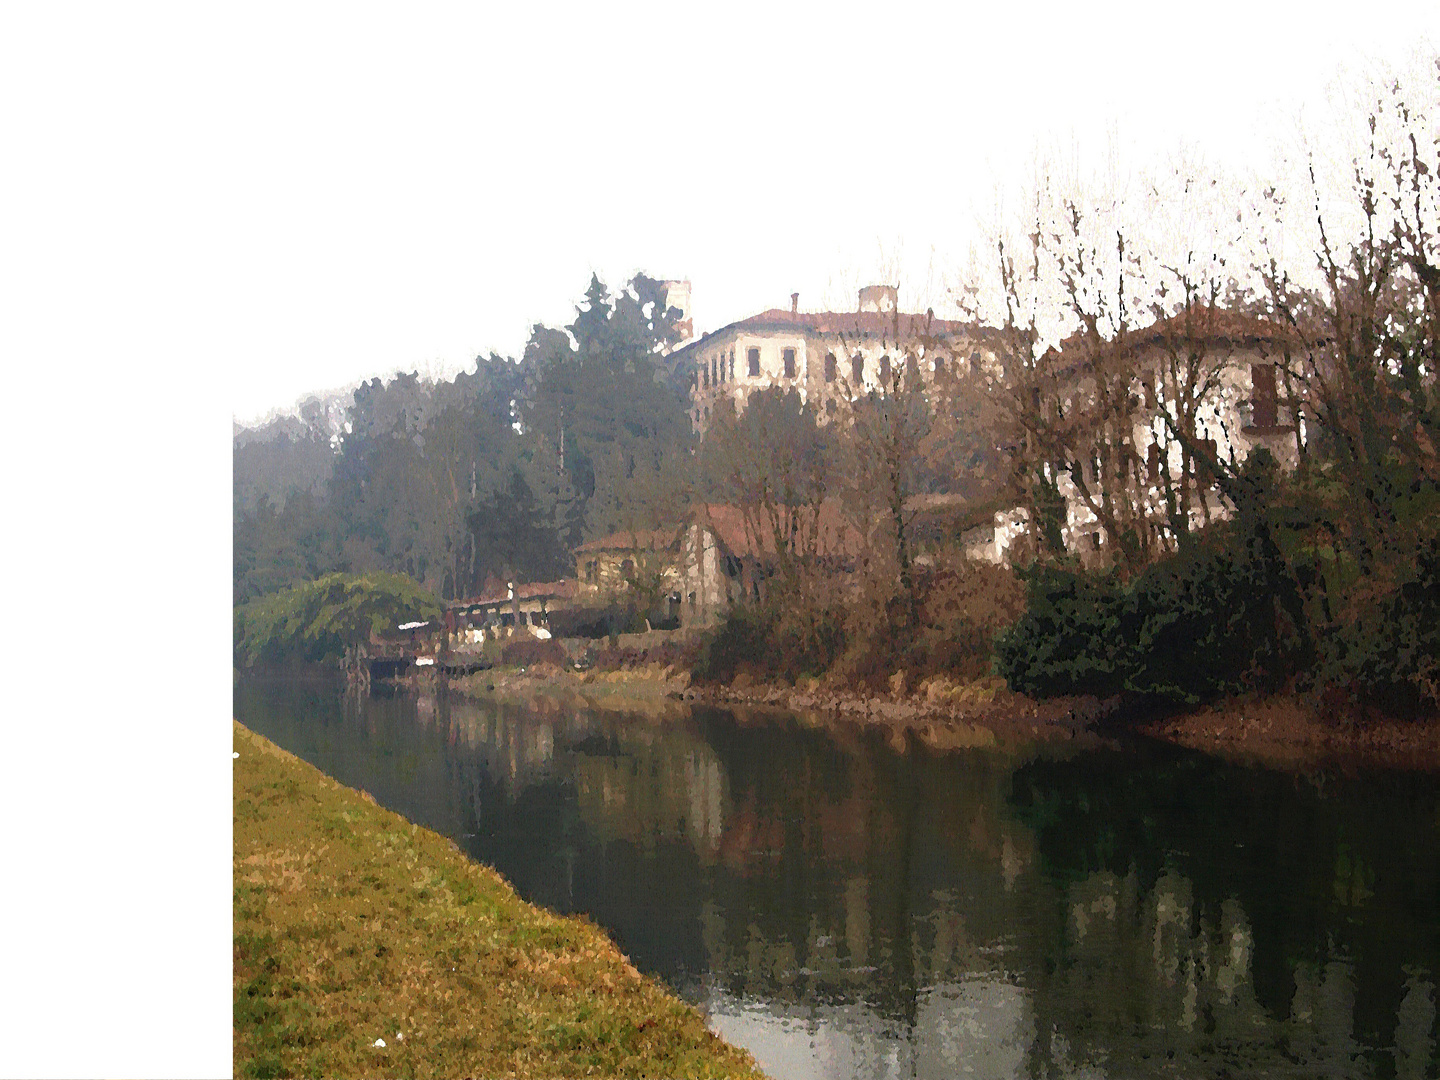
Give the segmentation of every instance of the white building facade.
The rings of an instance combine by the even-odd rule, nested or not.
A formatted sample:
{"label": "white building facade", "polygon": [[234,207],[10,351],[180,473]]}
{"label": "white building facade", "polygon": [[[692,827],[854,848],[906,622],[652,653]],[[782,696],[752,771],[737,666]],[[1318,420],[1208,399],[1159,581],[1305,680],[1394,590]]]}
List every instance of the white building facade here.
{"label": "white building facade", "polygon": [[789,310],[771,309],[712,332],[676,351],[676,363],[687,363],[693,371],[690,413],[693,429],[704,434],[719,403],[729,401],[738,413],[744,409],[750,393],[769,388],[795,389],[803,400],[815,404],[825,418],[841,399],[890,388],[897,377],[917,377],[926,384],[944,375],[948,365],[971,362],[988,355],[987,336],[976,324],[938,319],[932,313],[908,314],[899,312],[897,289],[889,286],[871,286],[860,290],[860,302],[854,312],[800,312],[796,294]]}

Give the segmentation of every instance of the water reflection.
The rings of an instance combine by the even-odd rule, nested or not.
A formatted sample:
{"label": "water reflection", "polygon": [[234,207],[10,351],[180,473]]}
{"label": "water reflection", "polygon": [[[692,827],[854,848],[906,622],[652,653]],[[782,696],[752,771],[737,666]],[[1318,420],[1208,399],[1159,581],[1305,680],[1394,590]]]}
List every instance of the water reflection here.
{"label": "water reflection", "polygon": [[237,688],[236,717],[412,819],[455,837],[474,856],[499,867],[525,896],[561,911],[582,911],[609,929],[632,959],[705,1008],[718,1032],[752,1050],[772,1076],[1436,1076],[1436,971],[1440,964],[1440,801],[1434,779],[1387,774],[1300,781],[1155,746],[1017,758],[990,751],[904,753],[862,733],[831,734],[785,722],[700,710],[657,721],[555,707],[514,709],[434,696],[345,697],[329,687],[255,682]]}

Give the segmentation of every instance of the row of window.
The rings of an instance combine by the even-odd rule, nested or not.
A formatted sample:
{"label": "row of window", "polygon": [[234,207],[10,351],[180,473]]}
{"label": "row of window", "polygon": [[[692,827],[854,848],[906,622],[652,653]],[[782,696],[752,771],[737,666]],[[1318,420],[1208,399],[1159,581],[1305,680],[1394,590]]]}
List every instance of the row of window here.
{"label": "row of window", "polygon": [[[711,357],[708,363],[702,362],[700,369],[701,388],[706,390],[734,379],[734,352],[728,356],[728,377],[727,381],[727,356]],[[797,376],[796,348],[784,348],[782,352],[783,376],[789,380]],[[760,348],[753,347],[746,350],[747,375],[752,378],[760,377]],[[835,353],[827,351],[824,362],[824,382],[832,383],[838,380],[838,362]],[[858,386],[864,382],[864,357],[857,353],[850,359],[852,383]],[[878,363],[878,378],[883,385],[891,379],[891,357],[883,354]],[[914,355],[906,355],[906,377],[913,380],[919,378],[919,363]],[[933,359],[933,371],[937,376],[946,373],[945,357],[936,355]]]}

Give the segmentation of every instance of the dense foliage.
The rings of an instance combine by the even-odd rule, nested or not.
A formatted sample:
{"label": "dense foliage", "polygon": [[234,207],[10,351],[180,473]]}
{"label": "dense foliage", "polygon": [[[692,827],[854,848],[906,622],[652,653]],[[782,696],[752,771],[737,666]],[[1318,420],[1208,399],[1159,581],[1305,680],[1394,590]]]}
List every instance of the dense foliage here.
{"label": "dense foliage", "polygon": [[1150,566],[1127,583],[1114,573],[1085,572],[1073,564],[1041,564],[1026,572],[1026,613],[997,640],[996,668],[1015,689],[1034,695],[1132,693],[1178,703],[1194,703],[1241,691],[1289,688],[1314,693],[1349,716],[1373,708],[1390,715],[1411,716],[1434,711],[1440,703],[1440,539],[1431,520],[1428,533],[1412,534],[1405,559],[1373,557],[1366,573],[1327,539],[1337,532],[1336,513],[1327,513],[1320,493],[1293,482],[1270,492],[1271,500],[1198,537],[1173,556]]}
{"label": "dense foliage", "polygon": [[432,594],[404,575],[375,572],[364,575],[329,574],[311,582],[286,588],[237,606],[234,611],[236,661],[248,667],[262,662],[325,661],[341,659],[346,649],[366,642],[372,633],[393,629],[402,622],[430,620],[439,616],[443,608]]}
{"label": "dense foliage", "polygon": [[429,382],[412,373],[364,383],[344,405],[308,402],[300,416],[237,434],[235,442],[234,600],[237,604],[332,571],[403,573],[445,598],[474,595],[489,580],[549,580],[574,572],[568,553],[581,540],[626,527],[653,527],[658,512],[673,509],[677,468],[689,460],[690,435],[683,380],[661,350],[676,339],[673,309],[665,310],[662,284],[640,274],[617,296],[593,278],[572,324],[562,330],[536,325],[521,358],[478,357],[474,369],[447,381]]}

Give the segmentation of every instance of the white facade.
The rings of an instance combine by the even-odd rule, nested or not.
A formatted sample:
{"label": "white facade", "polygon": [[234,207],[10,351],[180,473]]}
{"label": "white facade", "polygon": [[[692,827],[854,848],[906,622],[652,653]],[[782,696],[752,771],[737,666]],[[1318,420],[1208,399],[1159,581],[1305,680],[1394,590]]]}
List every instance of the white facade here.
{"label": "white facade", "polygon": [[677,351],[692,367],[691,424],[701,434],[707,429],[716,406],[727,399],[739,413],[752,392],[773,387],[794,388],[802,399],[820,405],[822,418],[838,400],[888,388],[896,375],[909,371],[928,385],[951,364],[994,360],[979,326],[897,311],[894,286],[873,286],[862,289],[857,312],[800,312],[795,297],[790,310],[774,309],[725,327]]}

